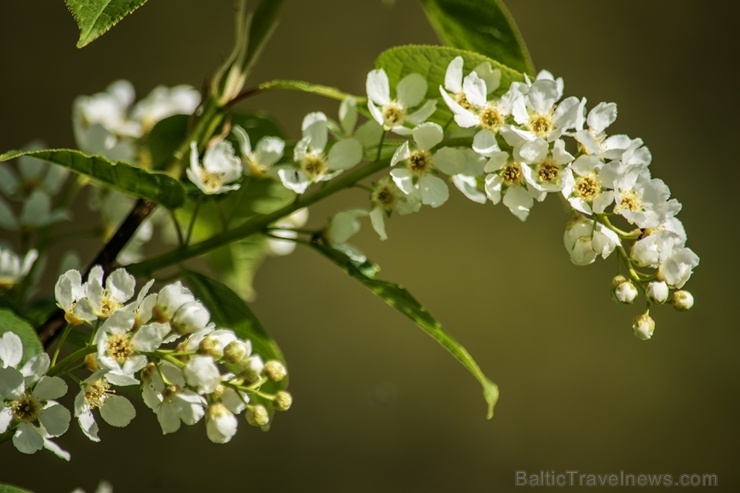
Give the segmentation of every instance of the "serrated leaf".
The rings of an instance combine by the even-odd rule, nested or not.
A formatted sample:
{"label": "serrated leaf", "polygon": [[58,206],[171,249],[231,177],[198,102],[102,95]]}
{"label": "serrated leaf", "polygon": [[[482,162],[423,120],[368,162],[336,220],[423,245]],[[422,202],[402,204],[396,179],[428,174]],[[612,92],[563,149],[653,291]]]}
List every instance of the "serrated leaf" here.
{"label": "serrated leaf", "polygon": [[6,332],[12,332],[18,335],[22,341],[23,349],[23,356],[20,364],[22,364],[35,355],[42,352],[43,348],[32,326],[25,320],[21,318],[12,311],[4,308],[0,310],[0,337]]}
{"label": "serrated leaf", "polygon": [[77,45],[78,49],[85,46],[103,34],[125,17],[144,4],[148,0],[64,0],[78,25],[80,35]]}
{"label": "serrated leaf", "polygon": [[91,178],[99,184],[127,195],[150,200],[171,209],[175,209],[184,203],[185,196],[184,189],[180,182],[165,173],[149,171],[124,162],[113,162],[99,156],[91,156],[76,150],[64,149],[47,149],[26,151],[18,150],[10,151],[0,155],[0,162],[7,161],[25,155],[31,156],[50,163],[59,165]]}
{"label": "serrated leaf", "polygon": [[[311,243],[312,247],[339,266],[352,277],[358,280],[372,292],[378,296],[391,306],[405,315],[449,352],[478,380],[482,387],[484,398],[488,404],[487,419],[493,418],[493,410],[499,394],[498,387],[486,377],[472,357],[443,327],[411,294],[408,290],[397,284],[386,281],[375,279],[374,274],[377,268],[367,269],[365,265],[358,266],[354,263],[343,253],[318,243]],[[371,278],[368,272],[373,273]]]}
{"label": "serrated leaf", "polygon": [[395,87],[402,78],[412,73],[417,73],[423,76],[428,82],[427,98],[437,99],[437,110],[429,120],[439,123],[446,123],[451,118],[452,114],[442,99],[438,88],[444,85],[445,73],[450,62],[457,56],[461,56],[464,61],[464,73],[468,73],[481,63],[488,62],[493,69],[499,69],[501,73],[500,85],[494,94],[500,94],[507,91],[512,82],[525,80],[523,74],[504,65],[497,61],[480,54],[456,48],[437,46],[423,46],[409,45],[395,47],[382,52],[375,61],[375,67],[384,69],[388,76],[391,87]]}
{"label": "serrated leaf", "polygon": [[442,42],[450,46],[476,52],[498,61],[516,70],[533,75],[534,67],[526,45],[512,17],[501,0],[420,0],[429,20]]}

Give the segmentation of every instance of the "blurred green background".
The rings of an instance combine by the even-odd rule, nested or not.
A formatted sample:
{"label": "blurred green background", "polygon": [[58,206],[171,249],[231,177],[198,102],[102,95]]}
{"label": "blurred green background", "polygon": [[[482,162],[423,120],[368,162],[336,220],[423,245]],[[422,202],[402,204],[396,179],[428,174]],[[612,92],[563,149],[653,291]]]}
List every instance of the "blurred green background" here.
{"label": "blurred green background", "polygon": [[[737,306],[738,250],[738,87],[737,83],[739,2],[667,1],[508,0],[508,6],[519,25],[538,69],[546,68],[565,79],[566,95],[587,96],[590,108],[600,101],[617,101],[620,114],[611,131],[642,137],[653,153],[652,174],[665,180],[685,207],[680,217],[702,262],[688,286],[697,300],[692,311],[680,315],[667,306],[652,312],[658,326],[651,342],[641,342],[631,334],[631,321],[640,309],[614,305],[607,292],[614,267],[612,259],[583,268],[572,266],[561,242],[567,216],[554,198],[537,205],[524,225],[501,206],[472,204],[456,192],[446,207],[394,219],[387,224],[390,240],[381,243],[368,226],[354,242],[383,267],[381,277],[404,283],[463,343],[502,391],[494,419],[487,422],[478,384],[448,354],[408,321],[313,252],[302,250],[287,258],[269,259],[257,275],[255,311],[281,345],[288,360],[295,405],[278,417],[267,434],[241,423],[239,433],[228,446],[209,443],[202,423],[163,438],[154,416],[146,408],[126,430],[101,425],[102,443],[91,443],[74,427],[58,442],[73,454],[68,464],[46,452],[24,457],[7,444],[0,447],[0,479],[42,492],[69,491],[80,485],[91,492],[101,478],[112,482],[115,491],[252,491],[369,492],[514,491],[515,470],[656,473],[718,473],[720,491],[740,491],[739,371]],[[2,3],[0,38],[0,150],[15,149],[38,137],[55,147],[73,147],[69,107],[76,95],[97,93],[118,77],[132,80],[141,98],[158,84],[201,84],[230,51],[231,1],[152,0],[105,36],[82,50],[75,49],[76,27],[61,0]],[[363,94],[366,73],[381,50],[402,43],[437,43],[417,1],[400,0],[391,6],[379,0],[287,0],[280,24],[250,82],[281,78],[304,79]],[[270,110],[294,136],[304,114],[317,108],[335,116],[336,104],[311,96],[283,92],[251,98],[241,108]],[[364,192],[349,192],[310,211],[315,226],[341,207],[366,205]]]}

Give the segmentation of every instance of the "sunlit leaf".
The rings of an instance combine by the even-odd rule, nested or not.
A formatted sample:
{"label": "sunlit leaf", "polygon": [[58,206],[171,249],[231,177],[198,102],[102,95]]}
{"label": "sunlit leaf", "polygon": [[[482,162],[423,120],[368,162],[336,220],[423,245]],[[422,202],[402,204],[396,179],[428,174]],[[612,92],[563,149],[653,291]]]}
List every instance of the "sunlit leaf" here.
{"label": "sunlit leaf", "polygon": [[377,268],[369,263],[357,266],[345,254],[318,243],[311,243],[312,247],[339,266],[352,277],[358,280],[372,292],[381,298],[388,304],[408,317],[420,328],[434,339],[457,359],[479,382],[483,389],[484,398],[488,405],[487,418],[493,417],[493,409],[499,394],[498,387],[486,377],[472,357],[442,326],[406,289],[397,284],[373,278]]}
{"label": "sunlit leaf", "polygon": [[66,5],[77,22],[80,34],[77,44],[78,49],[85,46],[103,34],[125,17],[144,4],[148,0],[65,0]]}
{"label": "sunlit leaf", "polygon": [[431,24],[443,42],[450,46],[476,52],[489,57],[520,72],[534,74],[534,69],[531,58],[524,41],[513,19],[501,0],[420,0]]}

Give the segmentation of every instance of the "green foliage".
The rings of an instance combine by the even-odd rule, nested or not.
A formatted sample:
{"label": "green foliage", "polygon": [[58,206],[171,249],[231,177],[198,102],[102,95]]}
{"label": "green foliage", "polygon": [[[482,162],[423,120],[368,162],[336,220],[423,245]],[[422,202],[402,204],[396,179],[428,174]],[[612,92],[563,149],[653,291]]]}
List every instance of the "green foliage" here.
{"label": "green foliage", "polygon": [[145,144],[149,151],[151,162],[151,168],[156,170],[165,168],[182,144],[187,134],[189,117],[188,115],[173,115],[157,122],[147,135]]}
{"label": "green foliage", "polygon": [[526,45],[513,19],[501,0],[420,0],[431,24],[443,42],[450,46],[476,52],[496,60],[520,72],[534,75],[534,67]]}
{"label": "green foliage", "polygon": [[440,123],[446,123],[451,117],[451,113],[441,98],[438,87],[444,85],[445,74],[450,61],[459,55],[464,59],[464,71],[472,71],[475,67],[484,62],[490,63],[492,68],[501,70],[501,80],[500,85],[495,94],[503,93],[508,89],[512,82],[524,80],[524,75],[486,56],[456,48],[437,46],[408,45],[391,48],[381,53],[375,61],[375,67],[384,69],[387,74],[392,88],[396,85],[400,79],[412,73],[418,73],[428,81],[429,87],[426,97],[438,100],[437,110],[430,120]]}
{"label": "green foliage", "polygon": [[311,246],[340,267],[352,277],[358,280],[372,292],[381,298],[388,304],[408,317],[419,327],[453,355],[480,383],[483,389],[484,398],[488,405],[487,419],[493,418],[493,410],[499,394],[498,387],[485,376],[477,364],[464,347],[445,331],[440,322],[435,319],[406,289],[397,284],[373,278],[377,268],[369,262],[359,266],[354,263],[343,253],[320,244],[313,242]]}
{"label": "green foliage", "polygon": [[50,163],[59,165],[86,176],[102,185],[127,195],[150,200],[171,209],[177,208],[183,204],[185,199],[184,188],[177,180],[161,172],[152,172],[124,162],[113,162],[99,156],[90,156],[79,151],[66,149],[53,150],[10,151],[0,155],[0,162],[10,160],[25,155],[31,156]]}
{"label": "green foliage", "polygon": [[283,4],[284,0],[261,0],[257,7],[255,8],[251,22],[248,40],[248,46],[246,58],[246,65],[251,66],[255,63],[271,34],[277,24],[277,17]]}
{"label": "green foliage", "polygon": [[82,48],[103,34],[125,17],[144,4],[148,0],[64,0],[77,23],[81,34],[76,47]]}
{"label": "green foliage", "polygon": [[13,332],[20,337],[23,345],[23,357],[21,363],[23,363],[35,355],[40,353],[44,350],[32,326],[25,320],[19,317],[11,310],[2,308],[0,311],[0,336],[6,332]]}

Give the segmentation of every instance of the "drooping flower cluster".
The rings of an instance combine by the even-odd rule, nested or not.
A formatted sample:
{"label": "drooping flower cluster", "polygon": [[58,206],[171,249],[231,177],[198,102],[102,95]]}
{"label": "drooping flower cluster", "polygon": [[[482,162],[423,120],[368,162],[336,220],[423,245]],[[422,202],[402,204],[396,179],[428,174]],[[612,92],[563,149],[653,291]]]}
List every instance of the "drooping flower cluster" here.
{"label": "drooping flower cluster", "polygon": [[[391,174],[373,183],[370,210],[354,209],[335,214],[322,234],[328,244],[362,263],[366,257],[347,241],[361,228],[359,219],[367,215],[381,239],[387,239],[384,217],[418,211],[424,205],[439,207],[449,199],[448,180],[473,202],[502,202],[518,219],[525,221],[535,204],[550,194],[558,195],[570,205],[574,215],[565,228],[564,243],[574,265],[586,265],[618,251],[627,277],[619,276],[613,291],[614,300],[629,304],[637,298],[637,286],[645,293],[648,305],[670,301],[679,310],[689,309],[694,300],[683,287],[700,260],[686,245],[687,236],[677,214],[682,207],[662,180],[650,176],[651,154],[641,139],[606,133],[617,117],[616,103],[600,103],[588,111],[585,99],[564,96],[564,83],[545,70],[535,78],[513,83],[507,88],[500,87],[501,72],[484,62],[465,75],[462,56],[450,61],[439,94],[451,116],[438,117],[436,101],[428,96],[428,83],[419,73],[404,76],[393,91],[384,69],[371,70],[367,78],[368,109],[376,138],[390,131],[406,139],[391,141],[396,146],[390,159]],[[381,155],[383,140],[338,140],[327,154],[327,118],[321,113],[311,113],[303,121],[303,138],[295,148],[295,165],[277,165],[279,178],[287,188],[303,194],[312,183],[328,180],[367,157]],[[651,337],[653,325],[635,321],[635,334],[642,339]]]}
{"label": "drooping flower cluster", "polygon": [[[246,419],[251,425],[264,426],[270,421],[270,409],[287,410],[291,403],[291,395],[280,389],[272,395],[262,387],[267,382],[280,382],[286,375],[285,367],[277,360],[263,361],[262,356],[254,352],[250,341],[242,338],[229,328],[218,327],[212,322],[208,309],[179,281],[165,286],[158,292],[151,291],[154,280],[146,284],[135,297],[135,279],[123,269],[114,270],[104,281],[104,271],[96,265],[84,283],[78,270],[70,270],[60,277],[55,288],[57,304],[64,311],[69,327],[91,327],[91,344],[84,363],[91,373],[79,380],[80,388],[74,402],[74,414],[84,434],[93,441],[100,441],[96,413],[111,426],[126,427],[135,416],[135,408],[127,398],[117,394],[115,388],[122,386],[139,386],[145,404],[154,412],[165,434],[177,431],[182,423],[193,425],[205,417],[207,435],[214,443],[226,443],[235,435],[238,426],[237,415],[246,411]],[[36,355],[18,369],[22,353],[21,341],[14,333],[6,333],[0,341],[0,397],[3,407],[0,417],[0,432],[14,431],[14,442],[22,452],[31,453],[45,447],[64,457],[69,457],[48,439],[65,433],[71,414],[54,400],[66,393],[67,386],[61,378],[44,376],[51,363],[46,353]],[[63,361],[55,367],[56,374],[62,375],[69,371],[69,364]]]}

